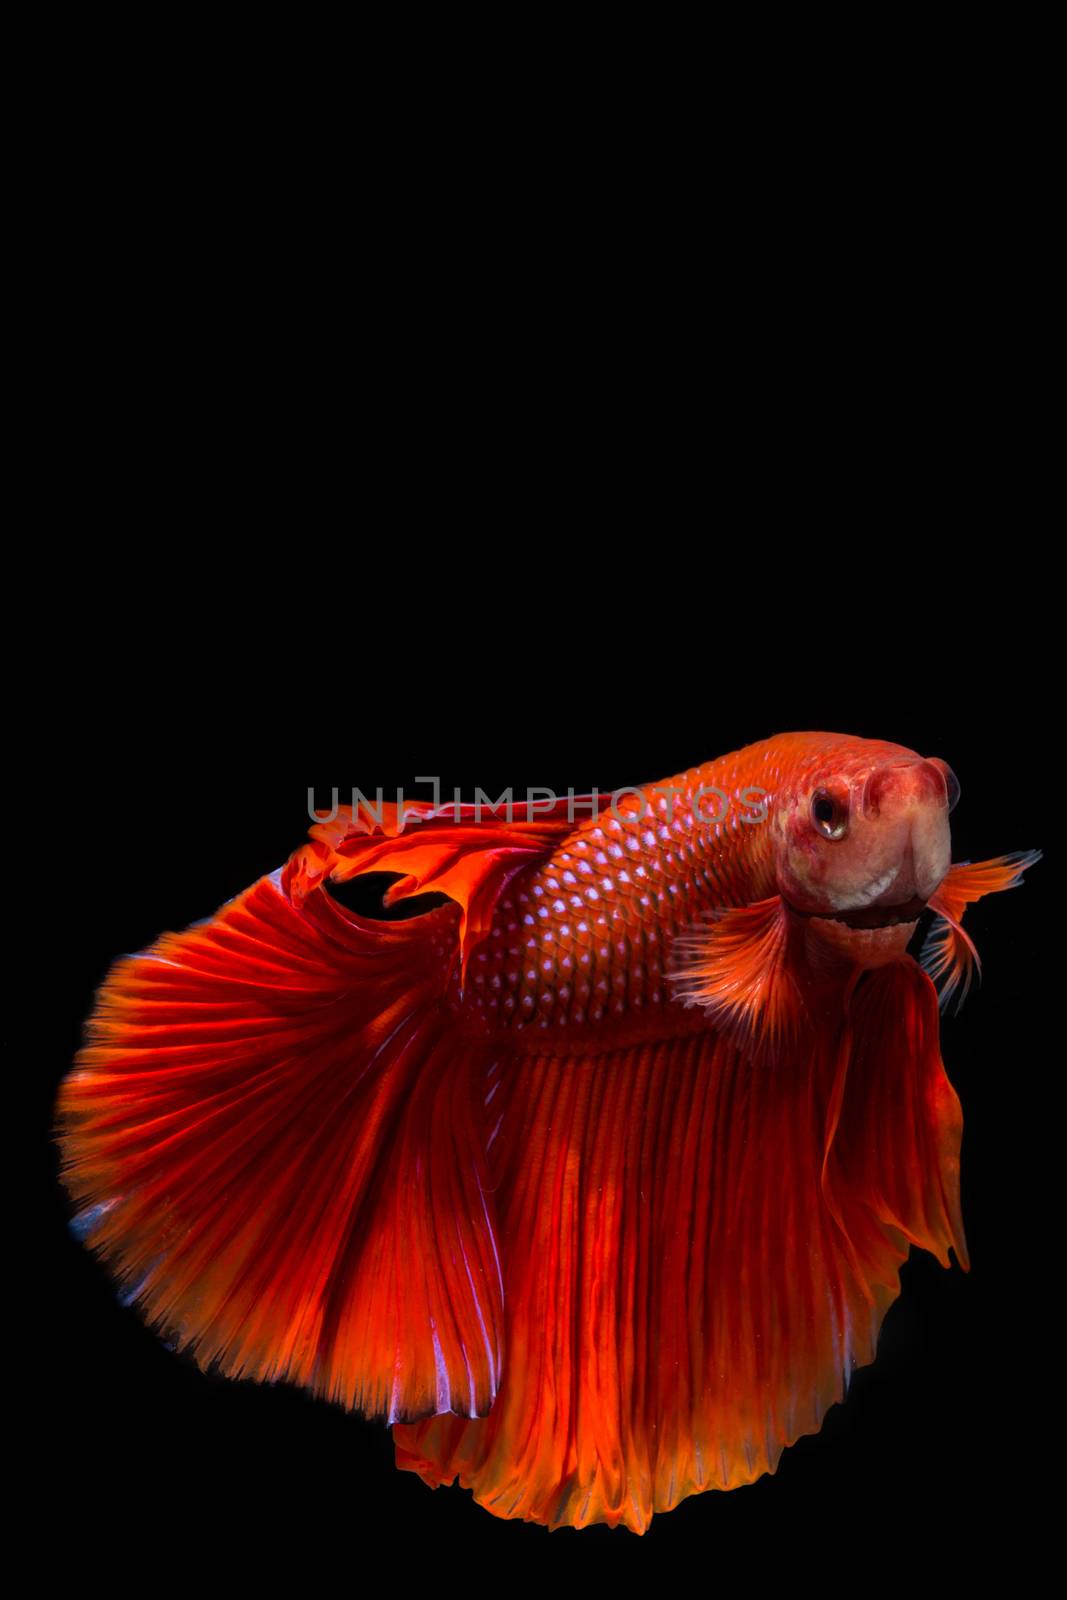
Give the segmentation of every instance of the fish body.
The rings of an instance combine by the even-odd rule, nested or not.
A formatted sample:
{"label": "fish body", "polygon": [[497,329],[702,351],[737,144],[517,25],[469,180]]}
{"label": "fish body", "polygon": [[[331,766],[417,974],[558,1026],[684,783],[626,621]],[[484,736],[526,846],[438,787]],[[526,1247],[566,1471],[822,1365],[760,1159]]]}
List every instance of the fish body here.
{"label": "fish body", "polygon": [[[885,742],[814,732],[773,738],[659,783],[579,802],[498,810],[422,806],[338,811],[280,868],[203,924],[118,964],[101,991],[84,1052],[61,1092],[65,1173],[86,1233],[151,1320],[203,1363],[236,1375],[289,1379],[391,1423],[399,1462],[433,1485],[460,1479],[492,1513],[560,1526],[605,1522],[639,1531],[691,1492],[752,1482],[842,1397],[853,1366],[869,1360],[911,1244],[967,1264],[958,1190],[961,1113],[938,1051],[938,994],[965,990],[977,957],[960,921],[970,899],[1016,884],[1032,855],[951,868],[948,817],[959,786],[943,762]],[[387,899],[439,890],[450,903],[399,924],[357,917],[332,898],[328,885],[374,871],[398,875]],[[921,968],[906,952],[926,907],[939,919]]]}
{"label": "fish body", "polygon": [[[863,741],[860,750],[833,735],[807,735],[776,738],[623,795],[601,815],[590,817],[500,902],[489,940],[477,953],[467,1007],[518,1034],[533,1030],[540,1048],[565,1039],[570,1049],[574,1028],[594,1029],[596,1044],[687,1032],[692,1021],[670,1004],[674,943],[704,917],[723,907],[747,906],[777,892],[776,866],[788,825],[782,799],[823,767],[862,780],[881,763],[911,763],[915,758],[900,746]],[[803,855],[790,880],[800,902],[806,894],[819,891],[815,864]],[[869,870],[850,892],[861,897],[874,882],[883,896],[892,885]],[[909,886],[898,886],[894,898],[907,899]]]}

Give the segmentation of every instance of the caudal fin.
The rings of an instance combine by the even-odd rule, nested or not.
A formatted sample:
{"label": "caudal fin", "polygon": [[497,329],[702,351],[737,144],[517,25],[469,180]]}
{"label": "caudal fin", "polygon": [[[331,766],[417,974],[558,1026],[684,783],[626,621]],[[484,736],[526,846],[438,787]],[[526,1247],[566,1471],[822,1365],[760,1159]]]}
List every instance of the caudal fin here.
{"label": "caudal fin", "polygon": [[[290,1380],[391,1421],[446,1412],[485,1415],[498,1388],[501,1360],[502,1288],[483,1160],[485,1134],[478,1045],[457,1038],[446,995],[460,983],[461,925],[475,937],[500,882],[567,825],[558,818],[488,829],[421,815],[411,835],[393,812],[379,827],[349,813],[296,853],[285,869],[262,879],[207,921],[117,963],[98,995],[85,1046],[58,1099],[65,1181],[80,1210],[74,1224],[110,1265],[149,1320],[176,1343],[229,1375]],[[401,891],[441,888],[457,902],[410,921],[387,923],[358,918],[329,896],[325,880],[371,871],[404,873]]]}

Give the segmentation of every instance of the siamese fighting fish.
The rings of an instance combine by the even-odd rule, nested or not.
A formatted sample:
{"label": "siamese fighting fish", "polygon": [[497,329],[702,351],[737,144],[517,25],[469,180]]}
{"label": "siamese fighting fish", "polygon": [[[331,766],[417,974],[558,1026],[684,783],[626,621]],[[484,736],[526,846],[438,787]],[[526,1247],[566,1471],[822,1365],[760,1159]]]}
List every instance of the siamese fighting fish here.
{"label": "siamese fighting fish", "polygon": [[[202,1365],[236,1377],[292,1382],[391,1426],[398,1464],[436,1486],[459,1480],[491,1514],[554,1526],[621,1525],[639,1533],[690,1494],[745,1485],[774,1470],[785,1446],[818,1427],[875,1346],[911,1246],[968,1265],[959,1201],[961,1109],[939,1054],[939,1006],[965,992],[978,961],[962,920],[971,901],[1016,886],[1038,852],[952,865],[949,821],[959,786],[947,763],[890,743],[824,732],[776,736],[661,782],[602,796],[491,807],[419,802],[335,807],[287,861],[201,923],[116,962],[97,995],[84,1046],[59,1095],[60,1139],[75,1225],[153,1327]],[[402,920],[355,915],[330,888],[366,873],[393,875],[385,903],[432,893],[432,908]],[[908,951],[924,912],[934,919],[918,960]]]}

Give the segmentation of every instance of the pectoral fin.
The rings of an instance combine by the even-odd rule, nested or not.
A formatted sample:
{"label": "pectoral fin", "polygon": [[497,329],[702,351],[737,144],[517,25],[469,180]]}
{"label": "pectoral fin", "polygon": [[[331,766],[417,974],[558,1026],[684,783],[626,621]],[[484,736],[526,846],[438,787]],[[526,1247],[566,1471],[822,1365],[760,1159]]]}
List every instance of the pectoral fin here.
{"label": "pectoral fin", "polygon": [[673,980],[685,1005],[703,1008],[716,1030],[748,1058],[776,1059],[796,1041],[807,1016],[799,979],[800,968],[787,909],[781,897],[774,896],[747,906],[720,911],[706,924],[675,941]]}

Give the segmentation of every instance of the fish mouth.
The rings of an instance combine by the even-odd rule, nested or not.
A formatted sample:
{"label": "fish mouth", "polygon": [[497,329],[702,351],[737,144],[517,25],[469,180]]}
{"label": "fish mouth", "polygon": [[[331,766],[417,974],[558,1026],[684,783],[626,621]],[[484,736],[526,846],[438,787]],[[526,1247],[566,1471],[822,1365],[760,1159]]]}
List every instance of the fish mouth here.
{"label": "fish mouth", "polygon": [[920,897],[916,896],[908,900],[892,905],[873,905],[859,909],[838,912],[824,911],[795,913],[809,919],[838,923],[850,929],[867,930],[889,928],[904,924],[914,924],[927,907],[927,901]]}

